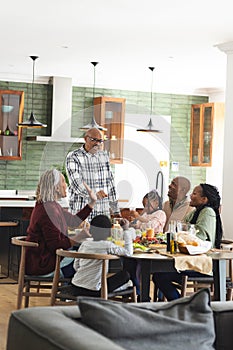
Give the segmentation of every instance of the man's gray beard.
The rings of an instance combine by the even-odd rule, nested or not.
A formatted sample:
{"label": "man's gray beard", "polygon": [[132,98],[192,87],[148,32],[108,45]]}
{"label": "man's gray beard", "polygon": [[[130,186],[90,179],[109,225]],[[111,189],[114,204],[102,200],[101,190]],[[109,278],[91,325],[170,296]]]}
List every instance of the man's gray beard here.
{"label": "man's gray beard", "polygon": [[94,154],[98,153],[100,150],[100,148],[98,147],[94,147],[96,146],[92,147],[89,151],[89,153]]}

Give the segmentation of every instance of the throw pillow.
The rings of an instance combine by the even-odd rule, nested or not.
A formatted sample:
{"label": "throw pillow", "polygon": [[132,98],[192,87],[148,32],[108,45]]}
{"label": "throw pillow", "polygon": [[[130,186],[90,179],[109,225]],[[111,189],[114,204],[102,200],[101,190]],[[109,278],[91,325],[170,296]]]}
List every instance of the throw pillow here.
{"label": "throw pillow", "polygon": [[174,348],[181,350],[206,350],[214,349],[213,345],[215,340],[214,321],[212,311],[210,305],[210,295],[208,289],[203,289],[192,296],[179,299],[162,305],[154,303],[128,304],[116,302],[95,298],[82,297],[78,298],[82,321],[86,325],[110,339],[127,350],[139,350],[144,349],[149,350],[153,349],[160,350],[170,350]]}

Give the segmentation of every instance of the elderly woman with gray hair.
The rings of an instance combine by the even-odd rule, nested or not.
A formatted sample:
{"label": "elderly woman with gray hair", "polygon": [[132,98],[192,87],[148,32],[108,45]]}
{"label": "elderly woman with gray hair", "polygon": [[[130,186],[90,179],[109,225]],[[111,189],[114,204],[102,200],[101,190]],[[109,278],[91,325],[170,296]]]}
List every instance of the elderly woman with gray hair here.
{"label": "elderly woman with gray hair", "polygon": [[147,228],[151,228],[154,229],[154,234],[158,233],[163,232],[163,228],[166,222],[166,215],[164,211],[162,209],[162,204],[161,199],[157,191],[158,190],[151,190],[148,194],[144,196],[144,208],[142,214],[136,218],[134,223],[135,223],[134,227],[139,229],[144,230]]}
{"label": "elderly woman with gray hair", "polygon": [[[86,219],[91,212],[97,199],[94,193],[86,183],[84,185],[88,192],[90,199],[89,203],[75,215],[73,215],[63,208],[57,201],[62,198],[66,197],[66,184],[64,176],[57,169],[53,169],[44,172],[41,176],[38,185],[36,193],[36,204],[32,212],[29,225],[27,231],[27,240],[39,243],[39,248],[27,248],[26,255],[26,273],[30,275],[52,275],[55,268],[56,254],[56,248],[69,249],[89,234],[84,231],[72,238],[68,238],[68,226],[77,227]],[[72,267],[72,263],[69,259],[63,258],[61,273],[65,277],[71,277],[74,272]]]}

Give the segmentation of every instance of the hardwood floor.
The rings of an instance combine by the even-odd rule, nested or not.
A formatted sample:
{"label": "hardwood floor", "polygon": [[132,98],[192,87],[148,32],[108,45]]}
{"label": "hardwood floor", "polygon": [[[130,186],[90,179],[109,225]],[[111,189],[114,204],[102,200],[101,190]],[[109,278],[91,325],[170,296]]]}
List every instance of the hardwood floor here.
{"label": "hardwood floor", "polygon": [[[0,279],[0,350],[5,350],[6,348],[7,333],[8,325],[9,318],[12,311],[16,309],[17,290],[18,286],[17,284],[4,284],[2,279],[1,281]],[[30,305],[31,306],[46,306],[50,304],[50,302],[49,298],[40,298],[34,297],[36,298],[31,298]]]}

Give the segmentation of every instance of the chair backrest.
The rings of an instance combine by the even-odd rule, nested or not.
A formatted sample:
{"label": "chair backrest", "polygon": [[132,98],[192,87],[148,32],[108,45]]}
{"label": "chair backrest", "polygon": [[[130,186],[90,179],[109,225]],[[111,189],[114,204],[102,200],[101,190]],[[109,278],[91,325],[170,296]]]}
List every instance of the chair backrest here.
{"label": "chair backrest", "polygon": [[81,259],[90,259],[101,260],[102,262],[101,288],[101,298],[107,299],[108,297],[107,276],[107,262],[110,260],[115,260],[120,258],[114,255],[105,254],[89,253],[82,253],[75,251],[69,251],[61,249],[57,249],[56,252],[57,257],[56,258],[56,264],[53,282],[53,284],[51,296],[51,305],[55,305],[56,303],[56,296],[58,288],[58,285],[60,273],[60,262],[62,257],[67,257]]}
{"label": "chair backrest", "polygon": [[19,271],[19,278],[18,283],[22,282],[23,279],[24,281],[25,269],[25,265],[26,251],[26,247],[38,247],[39,245],[38,243],[34,242],[26,241],[26,236],[16,236],[18,237],[13,237],[11,238],[11,242],[12,244],[17,246],[21,246],[21,255]]}
{"label": "chair backrest", "polygon": [[[29,247],[34,248],[39,247],[39,243],[34,242],[26,241],[26,236],[20,236],[16,237],[12,237],[11,242],[15,245],[21,247],[21,254],[19,270],[18,281],[17,309],[21,309],[22,301],[23,297],[25,297],[25,307],[29,307],[29,297],[37,297],[41,298],[42,297],[51,298],[52,282],[53,278],[44,276],[33,276],[25,274],[26,252],[26,248]],[[59,278],[59,283],[67,283],[71,279],[63,278]]]}
{"label": "chair backrest", "polygon": [[26,237],[28,236],[18,236],[16,237],[12,237],[11,239],[11,243],[15,245],[27,247],[38,247],[39,245],[38,243],[34,242],[26,241]]}

